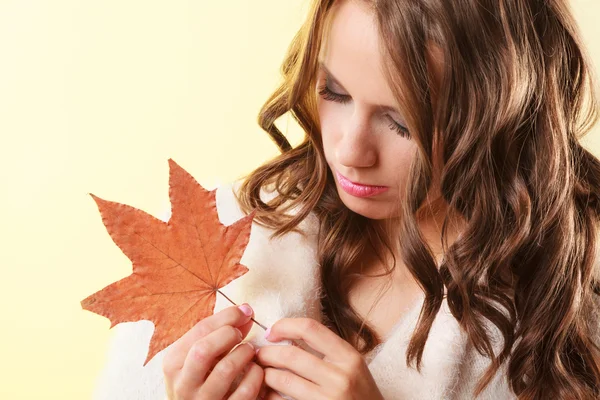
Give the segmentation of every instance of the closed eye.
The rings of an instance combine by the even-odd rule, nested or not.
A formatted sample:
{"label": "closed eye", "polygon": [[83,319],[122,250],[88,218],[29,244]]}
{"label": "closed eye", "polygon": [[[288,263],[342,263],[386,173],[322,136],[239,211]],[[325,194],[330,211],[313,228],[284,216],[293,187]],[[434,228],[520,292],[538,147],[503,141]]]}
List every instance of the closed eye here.
{"label": "closed eye", "polygon": [[[328,101],[339,102],[337,103],[345,104],[351,101],[350,96],[346,95],[339,94],[334,92],[328,87],[327,83],[326,83],[319,87],[318,94],[324,99]],[[401,136],[407,139],[411,138],[409,131],[406,127],[398,123],[390,116],[387,113],[386,116],[390,122],[389,128],[397,132]]]}

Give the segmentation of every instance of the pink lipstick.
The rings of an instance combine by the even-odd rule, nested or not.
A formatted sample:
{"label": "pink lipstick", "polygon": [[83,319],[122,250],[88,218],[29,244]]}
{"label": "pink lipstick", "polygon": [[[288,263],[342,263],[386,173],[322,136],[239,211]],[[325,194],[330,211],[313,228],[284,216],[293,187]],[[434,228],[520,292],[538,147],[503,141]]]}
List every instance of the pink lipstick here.
{"label": "pink lipstick", "polygon": [[385,192],[390,188],[384,186],[364,185],[353,182],[348,179],[336,171],[336,175],[339,183],[342,187],[344,191],[351,195],[358,197],[367,197],[376,195]]}

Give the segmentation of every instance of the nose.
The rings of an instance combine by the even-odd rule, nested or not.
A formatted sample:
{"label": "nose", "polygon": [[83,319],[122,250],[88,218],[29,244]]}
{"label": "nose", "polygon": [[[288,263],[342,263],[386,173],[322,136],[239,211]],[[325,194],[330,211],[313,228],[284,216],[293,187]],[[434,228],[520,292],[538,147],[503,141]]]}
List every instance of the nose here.
{"label": "nose", "polygon": [[342,128],[342,133],[341,138],[336,149],[336,157],[339,163],[349,168],[369,167],[375,164],[377,156],[376,149],[373,136],[369,126],[369,120],[367,115],[356,109],[352,116]]}

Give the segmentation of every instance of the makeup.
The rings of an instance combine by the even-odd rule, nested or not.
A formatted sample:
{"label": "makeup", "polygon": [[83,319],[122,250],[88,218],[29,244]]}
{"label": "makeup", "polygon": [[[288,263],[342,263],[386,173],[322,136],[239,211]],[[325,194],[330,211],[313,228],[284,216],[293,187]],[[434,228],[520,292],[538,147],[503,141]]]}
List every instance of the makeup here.
{"label": "makeup", "polygon": [[368,197],[377,195],[386,191],[390,188],[385,186],[364,185],[357,183],[351,181],[336,171],[336,175],[339,183],[342,187],[344,191],[351,195],[358,197]]}

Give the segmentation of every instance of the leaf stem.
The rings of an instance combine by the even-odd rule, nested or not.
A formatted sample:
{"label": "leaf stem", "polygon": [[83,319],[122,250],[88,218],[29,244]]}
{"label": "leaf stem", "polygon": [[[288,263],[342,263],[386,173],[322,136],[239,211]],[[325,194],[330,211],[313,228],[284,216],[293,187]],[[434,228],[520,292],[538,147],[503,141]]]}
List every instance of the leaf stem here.
{"label": "leaf stem", "polygon": [[[217,288],[217,292],[221,294],[224,297],[231,303],[236,306],[238,306],[237,304],[226,295],[218,289]],[[251,320],[266,331],[267,329],[264,325],[260,323],[253,318],[251,318]],[[302,347],[299,343],[294,340],[290,340],[293,346],[296,346],[302,348]]]}
{"label": "leaf stem", "polygon": [[[219,293],[224,297],[231,303],[236,306],[239,306],[226,295],[218,289],[217,290],[218,294]],[[267,329],[264,325],[260,323],[253,318],[251,318],[251,320],[266,331]]]}

